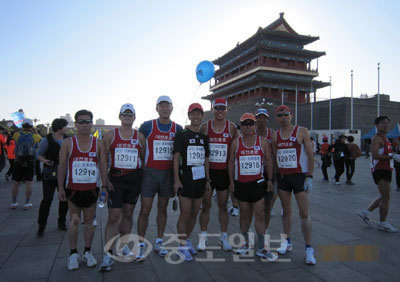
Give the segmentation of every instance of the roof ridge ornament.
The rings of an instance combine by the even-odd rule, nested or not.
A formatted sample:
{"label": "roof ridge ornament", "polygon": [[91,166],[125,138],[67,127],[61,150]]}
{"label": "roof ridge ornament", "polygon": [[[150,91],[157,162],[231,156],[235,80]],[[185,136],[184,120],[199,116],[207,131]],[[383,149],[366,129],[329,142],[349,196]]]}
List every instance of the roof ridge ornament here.
{"label": "roof ridge ornament", "polygon": [[279,13],[280,18],[283,18],[284,16],[284,12],[280,12],[282,13]]}

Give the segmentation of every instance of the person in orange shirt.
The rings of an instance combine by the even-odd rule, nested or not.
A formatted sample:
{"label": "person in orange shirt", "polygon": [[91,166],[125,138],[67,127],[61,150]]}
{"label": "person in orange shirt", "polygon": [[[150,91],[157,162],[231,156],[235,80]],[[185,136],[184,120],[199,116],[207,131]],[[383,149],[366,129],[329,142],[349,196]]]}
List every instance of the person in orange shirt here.
{"label": "person in orange shirt", "polygon": [[10,181],[9,180],[12,175],[14,166],[15,156],[15,142],[12,138],[12,137],[14,133],[13,131],[12,133],[8,135],[6,143],[4,147],[7,154],[7,157],[10,165],[5,177],[6,181]]}
{"label": "person in orange shirt", "polygon": [[0,174],[1,172],[5,166],[5,157],[4,146],[6,142],[6,137],[4,135],[4,129],[1,125],[0,128]]}
{"label": "person in orange shirt", "polygon": [[321,169],[324,177],[323,180],[325,182],[329,182],[329,176],[328,178],[327,168],[331,166],[332,163],[330,155],[328,154],[329,152],[328,136],[324,136],[322,140],[323,142],[322,146],[321,144],[321,149],[320,151],[322,164]]}

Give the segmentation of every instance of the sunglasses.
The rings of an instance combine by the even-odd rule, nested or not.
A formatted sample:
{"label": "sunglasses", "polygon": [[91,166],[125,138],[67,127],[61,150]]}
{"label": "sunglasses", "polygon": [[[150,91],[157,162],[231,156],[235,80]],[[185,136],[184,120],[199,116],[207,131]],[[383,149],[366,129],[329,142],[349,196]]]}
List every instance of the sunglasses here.
{"label": "sunglasses", "polygon": [[132,113],[121,113],[121,116],[126,117],[132,117],[135,115]]}
{"label": "sunglasses", "polygon": [[254,126],[255,125],[255,121],[251,121],[253,120],[249,121],[245,121],[240,123],[241,126]]}
{"label": "sunglasses", "polygon": [[275,116],[280,117],[286,116],[285,117],[289,116],[290,115],[286,113],[287,114],[278,114]]}
{"label": "sunglasses", "polygon": [[76,121],[79,125],[87,124],[91,124],[92,122],[92,120],[90,119],[84,120],[81,119]]}
{"label": "sunglasses", "polygon": [[214,110],[219,111],[225,111],[226,109],[227,108],[222,106],[221,106],[214,107]]}

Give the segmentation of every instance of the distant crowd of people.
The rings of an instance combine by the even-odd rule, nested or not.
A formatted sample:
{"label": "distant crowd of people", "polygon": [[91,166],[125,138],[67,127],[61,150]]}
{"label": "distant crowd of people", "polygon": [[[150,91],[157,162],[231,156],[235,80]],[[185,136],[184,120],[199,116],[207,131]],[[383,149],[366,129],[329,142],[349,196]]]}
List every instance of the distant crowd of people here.
{"label": "distant crowd of people", "polygon": [[[11,165],[4,178],[8,181],[11,176],[13,181],[11,209],[17,209],[19,187],[22,182],[26,184],[24,209],[31,209],[32,182],[35,174],[43,184],[43,197],[39,209],[37,237],[44,237],[54,193],[57,189],[59,201],[58,229],[68,231],[70,254],[67,263],[68,270],[78,269],[80,256],[77,249],[78,227],[83,217],[84,229],[84,243],[83,260],[89,268],[98,264],[91,251],[94,229],[93,223],[98,201],[100,209],[104,204],[108,207],[108,218],[105,233],[104,255],[99,270],[108,272],[119,257],[129,260],[143,261],[150,251],[149,241],[145,239],[151,210],[156,209],[157,234],[152,249],[161,256],[167,256],[170,252],[163,240],[168,215],[167,208],[170,199],[178,197],[180,213],[176,226],[177,240],[177,254],[185,261],[191,261],[198,251],[207,251],[208,237],[208,228],[213,191],[216,191],[220,232],[219,242],[223,251],[232,251],[228,233],[229,218],[227,204],[230,196],[234,208],[238,210],[242,244],[235,252],[240,255],[247,255],[251,250],[249,231],[253,217],[257,236],[256,255],[271,262],[277,261],[278,257],[292,251],[291,231],[292,195],[294,195],[299,211],[300,222],[305,244],[305,262],[310,265],[316,264],[312,242],[312,230],[309,212],[309,193],[312,188],[316,146],[306,128],[292,124],[293,112],[287,105],[276,107],[273,115],[280,127],[276,131],[267,126],[271,113],[262,107],[254,113],[243,113],[238,125],[226,119],[228,107],[227,101],[222,98],[215,99],[212,104],[213,118],[203,123],[204,111],[201,105],[196,103],[189,105],[187,112],[190,123],[184,128],[169,119],[173,109],[172,99],[167,96],[159,96],[154,107],[159,117],[143,123],[137,131],[133,127],[137,112],[132,104],[123,104],[118,115],[121,125],[105,134],[102,140],[91,135],[94,114],[87,110],[80,110],[74,115],[77,133],[72,136],[66,136],[67,120],[56,118],[51,125],[52,132],[43,137],[34,132],[32,120],[24,118],[22,130],[8,134],[0,126],[0,143],[1,147],[0,172],[4,167],[6,156]],[[360,215],[364,222],[371,225],[370,213],[379,206],[380,216],[378,229],[390,232],[399,231],[386,220],[389,208],[392,162],[400,152],[400,138],[396,138],[392,145],[386,137],[390,120],[385,116],[380,116],[375,121],[378,132],[371,140],[372,166],[372,175],[380,194]],[[352,185],[356,159],[361,156],[361,150],[354,142],[354,137],[341,135],[332,144],[328,144],[328,137],[324,136],[319,151],[324,182],[329,182],[327,168],[333,164],[335,168],[334,184],[340,185],[340,178],[346,169],[346,184]],[[281,202],[284,239],[276,252],[272,252],[267,239],[272,207],[278,196]],[[137,225],[138,243],[131,247],[126,239],[132,232],[133,213],[139,197],[141,204]],[[197,221],[199,217],[200,232],[196,248],[192,242],[191,235]],[[399,191],[400,158],[395,166],[397,185]],[[156,208],[152,204],[156,194],[158,198]],[[121,241],[118,245],[113,241],[118,235]],[[41,171],[39,161],[44,165]],[[67,227],[67,213],[70,221]]]}

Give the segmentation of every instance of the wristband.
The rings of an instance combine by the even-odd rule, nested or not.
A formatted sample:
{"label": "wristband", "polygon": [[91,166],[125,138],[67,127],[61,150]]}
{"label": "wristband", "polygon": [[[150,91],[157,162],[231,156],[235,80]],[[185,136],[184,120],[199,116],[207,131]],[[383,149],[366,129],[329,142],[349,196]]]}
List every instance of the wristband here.
{"label": "wristband", "polygon": [[102,190],[104,188],[108,189],[108,186],[101,186]]}

